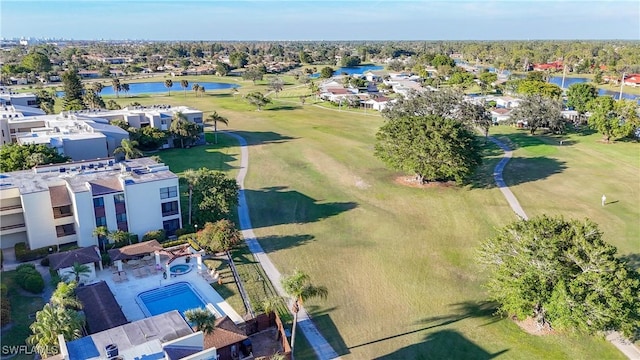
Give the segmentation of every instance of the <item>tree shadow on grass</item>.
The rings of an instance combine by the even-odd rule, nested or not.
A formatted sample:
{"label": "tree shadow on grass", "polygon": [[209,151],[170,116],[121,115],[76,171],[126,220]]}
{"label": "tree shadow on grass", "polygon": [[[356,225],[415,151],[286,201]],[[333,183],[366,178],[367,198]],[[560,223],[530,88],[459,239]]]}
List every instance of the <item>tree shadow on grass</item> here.
{"label": "tree shadow on grass", "polygon": [[[509,160],[504,167],[502,174],[502,178],[507,186],[511,186],[545,179],[553,175],[561,173],[567,168],[566,162],[543,156],[537,157],[514,157]],[[493,188],[497,186],[496,181],[496,167],[502,159],[498,161],[495,159],[485,160],[488,166],[483,166],[474,176],[471,181],[471,188]]]}
{"label": "tree shadow on grass", "polygon": [[331,217],[355,208],[359,205],[354,202],[336,202],[320,203],[319,201],[297,191],[293,190],[287,190],[287,187],[271,187],[257,190],[244,190],[247,201],[247,203],[252,204],[252,208],[250,209],[251,221],[253,228],[267,227],[276,225],[314,222]]}
{"label": "tree shadow on grass", "polygon": [[[484,325],[488,325],[503,319],[491,316],[496,312],[497,304],[492,302],[478,302],[469,301],[452,304],[450,306],[454,309],[453,313],[439,316],[430,317],[418,320],[414,324],[422,327],[397,334],[355,345],[348,347],[351,349],[371,345],[404,336],[430,330],[436,328],[449,325],[468,318],[485,318],[490,321]],[[412,345],[405,350],[411,353],[418,351],[418,353],[423,353],[430,350],[425,347],[425,343]],[[382,358],[387,359],[396,359],[415,358],[415,356],[403,356],[400,354],[393,353]],[[445,354],[446,349],[441,349],[438,351],[444,351],[439,354]],[[438,358],[448,358],[445,356],[439,356]]]}
{"label": "tree shadow on grass", "polygon": [[303,245],[311,241],[315,238],[313,235],[305,234],[295,234],[297,235],[279,236],[275,235],[262,237],[258,238],[258,240],[261,245],[263,249],[267,253],[290,248]]}
{"label": "tree shadow on grass", "polygon": [[[246,140],[248,146],[283,143],[297,138],[279,134],[275,132],[269,131],[262,132],[258,131],[233,131],[233,133],[240,136]],[[237,143],[234,139],[234,146],[237,146]]]}
{"label": "tree shadow on grass", "polygon": [[346,344],[334,322],[329,314],[329,313],[337,308],[324,309],[320,312],[318,306],[305,306],[306,310],[312,317],[313,322],[321,331],[323,335],[325,335],[326,339],[339,356],[350,354],[349,348]]}
{"label": "tree shadow on grass", "polygon": [[446,329],[428,334],[421,343],[410,345],[378,358],[386,360],[399,359],[466,359],[487,360],[492,359],[507,352],[508,348],[495,353],[490,353],[457,331]]}
{"label": "tree shadow on grass", "polygon": [[297,110],[301,109],[301,106],[289,105],[272,105],[274,106],[270,106],[264,110],[272,111],[289,110]]}
{"label": "tree shadow on grass", "polygon": [[625,262],[633,269],[637,271],[640,271],[640,253],[630,253],[632,254],[627,254],[619,256],[620,259]]}

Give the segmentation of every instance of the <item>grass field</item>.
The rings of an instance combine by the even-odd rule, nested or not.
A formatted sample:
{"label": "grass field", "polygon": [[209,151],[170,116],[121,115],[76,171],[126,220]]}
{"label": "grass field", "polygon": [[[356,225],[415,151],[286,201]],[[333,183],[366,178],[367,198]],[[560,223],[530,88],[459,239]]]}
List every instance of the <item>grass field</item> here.
{"label": "grass field", "polygon": [[[305,304],[321,331],[339,354],[352,359],[383,358],[387,359],[432,358],[501,358],[533,359],[624,358],[613,346],[600,338],[563,335],[540,337],[528,335],[509,320],[492,317],[493,306],[484,302],[486,297],[481,285],[486,278],[474,260],[474,251],[479,242],[494,234],[496,228],[514,220],[514,214],[491,180],[492,168],[501,153],[492,145],[486,145],[487,163],[476,176],[472,185],[462,188],[409,188],[393,183],[398,174],[388,170],[373,155],[374,134],[383,121],[380,117],[286,102],[284,95],[260,112],[227,92],[208,93],[203,97],[172,92],[172,96],[141,97],[117,100],[124,104],[135,101],[145,104],[187,104],[207,112],[215,110],[230,119],[229,127],[248,140],[250,151],[249,173],[245,182],[252,221],[261,243],[281,272],[286,274],[297,268],[310,274],[314,282],[329,287],[329,298],[325,301],[310,301]],[[625,253],[638,250],[638,144],[622,143],[611,145],[599,144],[597,135],[570,135],[561,148],[553,137],[527,137],[510,128],[492,128],[494,134],[519,146],[513,163],[506,167],[505,178],[529,215],[544,213],[560,213],[568,217],[590,217],[600,224],[607,238]],[[235,164],[238,152],[234,144],[222,143],[215,149],[236,158],[218,163]],[[313,358],[308,347],[301,341],[296,347],[297,358]],[[265,85],[242,82],[241,94],[257,89],[267,92]],[[603,208],[598,203],[603,191],[612,203]],[[178,149],[175,158],[167,161],[171,166],[182,158]]]}

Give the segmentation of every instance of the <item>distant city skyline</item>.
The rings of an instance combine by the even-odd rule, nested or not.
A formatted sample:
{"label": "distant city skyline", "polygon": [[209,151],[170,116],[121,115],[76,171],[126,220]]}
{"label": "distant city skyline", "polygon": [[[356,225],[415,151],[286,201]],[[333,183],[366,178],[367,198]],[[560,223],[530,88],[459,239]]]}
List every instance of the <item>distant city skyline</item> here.
{"label": "distant city skyline", "polygon": [[602,40],[615,39],[640,40],[640,2],[623,0],[595,1],[513,1],[509,0],[461,1],[397,1],[389,0],[367,1],[362,0],[334,1],[273,1],[269,0],[247,1],[185,1],[153,0],[123,1],[94,0],[57,1],[0,0],[1,19],[0,34],[1,38],[59,38],[79,40],[185,40],[206,41],[255,40],[259,41],[378,40]]}

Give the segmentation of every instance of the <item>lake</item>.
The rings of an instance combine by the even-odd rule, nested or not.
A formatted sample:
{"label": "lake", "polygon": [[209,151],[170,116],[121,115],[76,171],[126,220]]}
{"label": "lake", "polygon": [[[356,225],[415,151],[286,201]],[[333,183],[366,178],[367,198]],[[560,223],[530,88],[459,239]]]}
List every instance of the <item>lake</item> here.
{"label": "lake", "polygon": [[[356,74],[361,75],[368,71],[372,71],[383,70],[384,68],[383,66],[371,65],[362,65],[364,66],[350,67],[341,67],[334,71],[333,75],[342,75],[346,73],[348,75],[352,75]],[[310,75],[310,78],[317,78],[321,75],[318,73]]]}
{"label": "lake", "polygon": [[[168,89],[165,87],[164,82],[146,82],[142,83],[129,83],[129,90],[128,95],[132,95],[156,93],[168,93]],[[213,82],[190,82],[187,91],[191,91],[192,86],[197,83],[205,88],[205,91],[230,89],[238,87],[240,86],[236,84]],[[171,93],[178,92],[183,93],[184,89],[180,85],[180,80],[174,80],[171,89]],[[105,86],[102,90],[100,94],[102,96],[115,95],[112,89],[112,86]],[[60,97],[65,94],[61,91],[56,94]],[[121,90],[120,95],[126,95],[126,93]]]}
{"label": "lake", "polygon": [[[572,84],[590,82],[591,80],[587,78],[577,77],[565,77],[564,85],[564,89],[565,89],[572,85]],[[619,98],[620,92],[603,89],[598,89],[599,95],[604,95],[613,96],[615,100]],[[640,96],[622,92],[622,99],[638,100],[640,103]],[[562,85],[562,76],[554,76],[549,78],[549,82],[560,86]]]}

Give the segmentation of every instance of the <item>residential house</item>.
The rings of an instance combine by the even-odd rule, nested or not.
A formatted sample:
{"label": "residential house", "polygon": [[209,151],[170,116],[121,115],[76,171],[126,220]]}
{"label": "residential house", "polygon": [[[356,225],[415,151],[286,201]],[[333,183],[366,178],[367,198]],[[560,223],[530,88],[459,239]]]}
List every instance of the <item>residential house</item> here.
{"label": "residential house", "polygon": [[218,360],[234,360],[248,355],[250,354],[242,354],[241,350],[243,341],[248,339],[243,330],[242,330],[227,316],[216,319],[214,331],[210,334],[205,334],[204,339],[204,348],[206,349],[215,348],[218,356]]}
{"label": "residential house", "polygon": [[373,110],[381,111],[385,109],[388,105],[389,104],[391,99],[388,98],[383,96],[372,96],[367,100],[362,102],[362,103],[365,108],[375,109]]}
{"label": "residential house", "polygon": [[493,108],[495,109],[491,109],[490,113],[492,118],[492,122],[495,124],[506,122],[510,119],[511,115],[511,109],[503,108]]}
{"label": "residential house", "polygon": [[496,106],[498,107],[510,109],[519,106],[521,99],[515,98],[508,96],[503,96],[499,97],[494,97],[496,98],[492,99],[496,101]]}
{"label": "residential house", "polygon": [[533,66],[533,70],[536,71],[562,71],[564,67],[563,63],[560,61],[554,61],[556,62],[544,63],[534,64]]}
{"label": "residential house", "polygon": [[32,93],[18,93],[4,87],[0,87],[0,105],[5,106],[14,105],[34,107],[38,108],[37,100],[37,96]]}
{"label": "residential house", "polygon": [[163,229],[171,236],[181,227],[181,218],[178,177],[165,165],[148,158],[125,160],[117,164],[113,158],[39,166],[32,169],[0,174],[0,248],[9,248],[20,242],[26,242],[29,248],[33,249],[65,244],[74,244],[81,247],[98,245],[98,240],[92,233],[96,227],[105,226],[112,231],[118,229],[131,232],[141,238],[147,231]]}
{"label": "residential house", "polygon": [[640,86],[640,74],[629,74],[624,77],[624,85],[635,87]]}

